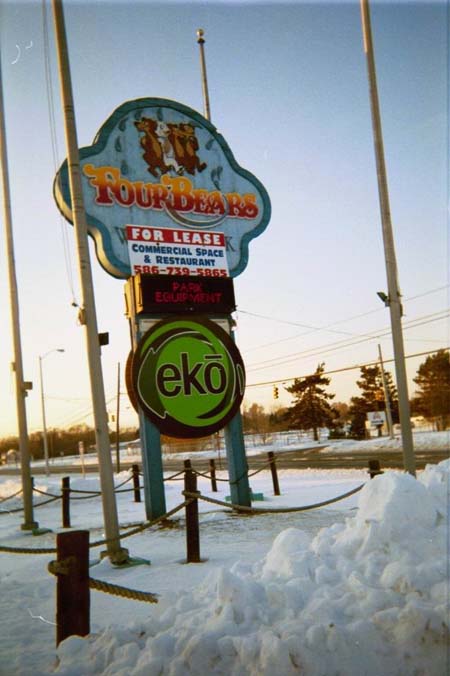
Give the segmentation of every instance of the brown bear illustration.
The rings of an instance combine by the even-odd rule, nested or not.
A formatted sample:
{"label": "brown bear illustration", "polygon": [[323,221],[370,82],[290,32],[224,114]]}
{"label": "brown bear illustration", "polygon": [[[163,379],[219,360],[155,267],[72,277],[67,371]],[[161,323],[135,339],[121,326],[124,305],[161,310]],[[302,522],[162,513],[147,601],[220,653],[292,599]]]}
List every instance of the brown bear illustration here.
{"label": "brown bear illustration", "polygon": [[144,136],[140,137],[140,143],[145,152],[141,155],[148,165],[148,170],[154,177],[158,177],[157,169],[159,168],[161,174],[167,172],[169,167],[165,163],[164,153],[158,138],[157,129],[158,124],[154,119],[144,117],[134,123],[138,131],[144,132]]}

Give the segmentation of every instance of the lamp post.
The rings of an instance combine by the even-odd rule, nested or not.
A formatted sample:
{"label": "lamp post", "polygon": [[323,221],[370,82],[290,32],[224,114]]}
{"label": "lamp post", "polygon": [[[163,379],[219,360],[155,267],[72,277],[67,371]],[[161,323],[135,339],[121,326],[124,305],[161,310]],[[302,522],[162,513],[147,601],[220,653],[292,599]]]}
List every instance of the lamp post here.
{"label": "lamp post", "polygon": [[66,351],[62,348],[56,348],[49,351],[43,355],[39,357],[40,386],[41,401],[43,432],[44,453],[46,473],[47,477],[50,473],[49,465],[48,448],[48,444],[46,424],[45,403],[44,390],[43,377],[42,360],[50,354],[54,352],[62,352]]}

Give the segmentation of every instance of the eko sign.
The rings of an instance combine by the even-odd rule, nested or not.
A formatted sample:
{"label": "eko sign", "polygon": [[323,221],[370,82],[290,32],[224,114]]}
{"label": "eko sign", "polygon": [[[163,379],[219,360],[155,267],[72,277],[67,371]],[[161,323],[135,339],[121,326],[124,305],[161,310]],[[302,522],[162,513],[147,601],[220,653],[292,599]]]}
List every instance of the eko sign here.
{"label": "eko sign", "polygon": [[[114,276],[126,278],[135,273],[131,265],[142,265],[130,260],[126,227],[139,226],[164,231],[221,234],[226,254],[226,262],[219,269],[234,277],[241,273],[248,262],[248,243],[264,230],[270,218],[270,202],[267,192],[255,176],[238,165],[228,145],[212,124],[195,111],[177,102],[156,98],[144,98],[122,104],[101,127],[92,145],[79,150],[84,200],[89,232],[95,239],[98,259],[105,270]],[[64,216],[72,222],[72,215],[67,160],[56,174],[54,187],[55,199]],[[192,251],[178,257],[205,259],[202,254]],[[206,266],[173,265],[190,269],[190,274]],[[180,239],[186,249],[190,249],[192,238]],[[150,265],[167,269],[170,263],[155,263]],[[207,242],[199,239],[198,248],[205,248]],[[163,244],[175,247],[179,240]],[[176,254],[167,254],[167,259],[176,258]]]}
{"label": "eko sign", "polygon": [[130,400],[138,402],[145,414],[164,435],[185,438],[195,438],[212,434],[225,426],[238,410],[244,394],[245,380],[244,366],[239,351],[228,334],[214,322],[204,318],[173,317],[159,322],[143,335],[132,357],[132,383],[128,383]]}

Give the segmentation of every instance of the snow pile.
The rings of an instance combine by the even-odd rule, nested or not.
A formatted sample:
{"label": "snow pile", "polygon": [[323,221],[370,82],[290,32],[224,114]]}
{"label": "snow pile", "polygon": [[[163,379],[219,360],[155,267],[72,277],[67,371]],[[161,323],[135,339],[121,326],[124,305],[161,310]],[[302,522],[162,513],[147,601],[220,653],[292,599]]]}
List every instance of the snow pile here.
{"label": "snow pile", "polygon": [[[350,439],[338,440],[328,443],[325,448],[320,449],[318,452],[327,453],[346,453],[350,452],[354,453],[361,452],[366,453],[369,451],[375,455],[377,451],[401,451],[402,447],[402,442],[401,435],[397,435],[393,440],[386,436],[376,438],[376,437],[366,440],[354,440]],[[417,451],[446,451],[450,452],[450,430],[438,432],[420,432],[413,429],[414,449]]]}
{"label": "snow pile", "polygon": [[402,676],[406,674],[438,676],[448,672],[449,618],[447,568],[448,489],[450,472],[450,460],[435,466],[429,466],[418,480],[398,472],[389,472],[370,481],[361,492],[356,517],[322,530],[313,538],[297,528],[289,528],[278,535],[266,557],[254,565],[239,561],[230,570],[220,569],[191,591],[166,595],[157,606],[149,606],[148,621],[124,627],[111,627],[97,636],[69,638],[59,646],[56,673],[66,676],[101,674],[105,676],[193,675],[254,676],[334,676]]}

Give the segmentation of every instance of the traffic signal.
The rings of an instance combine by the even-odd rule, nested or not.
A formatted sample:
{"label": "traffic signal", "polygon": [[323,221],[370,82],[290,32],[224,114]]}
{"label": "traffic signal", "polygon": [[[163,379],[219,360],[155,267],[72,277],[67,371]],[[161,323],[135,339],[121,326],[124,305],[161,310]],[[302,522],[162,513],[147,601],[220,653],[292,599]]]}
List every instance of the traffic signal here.
{"label": "traffic signal", "polygon": [[279,397],[279,391],[277,386],[274,386],[273,389],[273,395],[274,399],[278,399]]}

